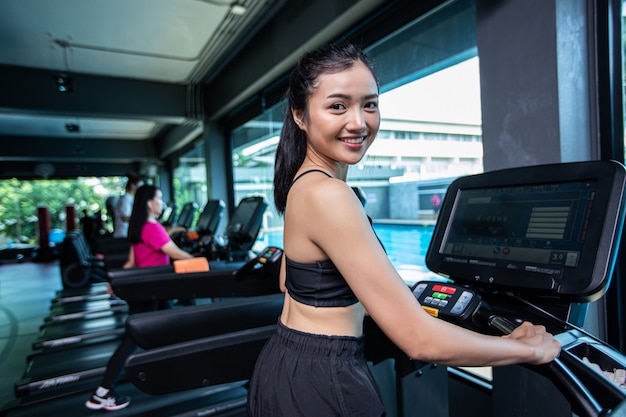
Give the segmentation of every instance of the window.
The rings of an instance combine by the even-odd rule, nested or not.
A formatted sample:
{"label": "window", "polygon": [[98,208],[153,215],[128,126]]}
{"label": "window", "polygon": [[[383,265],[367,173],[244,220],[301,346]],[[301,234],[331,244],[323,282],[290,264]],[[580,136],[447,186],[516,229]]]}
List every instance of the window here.
{"label": "window", "polygon": [[[378,137],[363,160],[349,171],[347,182],[362,189],[366,197],[366,211],[374,220],[377,233],[393,237],[389,243],[388,252],[396,267],[406,267],[415,263],[419,273],[427,272],[423,260],[437,212],[431,202],[442,196],[448,184],[457,176],[482,172],[482,155],[479,77],[476,53],[474,8],[472,1],[458,1],[423,19],[419,19],[367,49],[368,54],[374,62],[381,85],[380,107],[382,119]],[[248,195],[264,195],[270,204],[260,243],[282,246],[282,221],[273,207],[272,187],[274,154],[284,115],[284,103],[280,103],[232,132],[234,180],[236,202]],[[416,229],[424,232],[427,238],[419,248],[413,243]],[[405,245],[395,245],[401,232],[405,233]],[[421,230],[425,224],[431,229]],[[422,257],[414,258],[416,252]]]}
{"label": "window", "polygon": [[277,246],[282,247],[282,218],[277,214],[273,202],[273,192],[274,158],[275,152],[283,122],[284,110],[284,103],[279,103],[254,119],[234,130],[231,135],[231,140],[233,144],[233,175],[234,183],[235,203],[248,196],[260,195],[265,197],[269,205],[265,215],[264,223],[256,247]]}
{"label": "window", "polygon": [[80,228],[80,221],[85,215],[102,220],[102,233],[113,231],[113,225],[105,204],[106,200],[110,197],[117,197],[123,193],[126,181],[125,177],[94,178],[79,177],[71,180],[41,180],[21,181],[15,178],[0,181],[0,247],[9,244],[35,244],[39,241],[38,212],[39,207],[47,207],[50,223],[51,236],[50,241],[57,244],[61,243],[67,229],[68,221],[67,214],[72,212],[68,207],[73,207],[76,218],[68,222]]}
{"label": "window", "polygon": [[196,203],[199,209],[196,218],[199,213],[207,202],[207,187],[206,183],[207,179],[205,158],[204,151],[204,141],[199,141],[192,149],[181,156],[179,160],[179,165],[174,171],[174,179],[173,181],[175,202],[165,202],[170,207],[180,211],[184,204],[190,202]]}

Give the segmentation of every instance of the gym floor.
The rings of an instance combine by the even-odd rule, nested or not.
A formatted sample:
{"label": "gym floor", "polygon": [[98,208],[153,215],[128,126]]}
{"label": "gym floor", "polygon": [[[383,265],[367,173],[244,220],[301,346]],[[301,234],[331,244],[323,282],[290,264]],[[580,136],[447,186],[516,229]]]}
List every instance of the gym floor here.
{"label": "gym floor", "polygon": [[32,345],[39,335],[39,328],[50,311],[51,300],[55,297],[56,291],[62,289],[59,262],[41,263],[30,262],[18,263],[7,262],[0,264],[0,411],[8,404],[15,401],[14,383],[22,378],[26,365],[26,357],[33,352]]}

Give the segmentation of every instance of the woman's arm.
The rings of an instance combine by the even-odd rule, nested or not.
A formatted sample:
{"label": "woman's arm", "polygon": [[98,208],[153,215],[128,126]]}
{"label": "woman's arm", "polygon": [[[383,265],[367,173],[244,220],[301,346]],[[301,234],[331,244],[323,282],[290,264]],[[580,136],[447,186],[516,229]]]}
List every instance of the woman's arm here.
{"label": "woman's arm", "polygon": [[128,256],[127,260],[124,264],[122,268],[127,269],[135,267],[134,251],[132,245],[131,245]]}
{"label": "woman's arm", "polygon": [[311,240],[333,261],[369,314],[394,343],[412,358],[448,365],[501,365],[525,362],[536,364],[549,362],[560,353],[560,344],[541,326],[523,325],[507,337],[487,336],[460,327],[432,317],[423,310],[406,284],[392,265],[377,239],[360,205],[347,184],[334,180],[322,180],[307,190],[305,201],[297,202],[298,217],[304,219],[300,225]]}
{"label": "woman's arm", "polygon": [[181,232],[185,232],[188,230],[184,227],[180,226],[167,226],[165,228],[167,232],[170,236],[174,235],[176,233]]}
{"label": "woman's arm", "polygon": [[194,257],[189,253],[180,249],[171,239],[165,245],[161,247],[161,251],[167,254],[172,260],[187,259]]}

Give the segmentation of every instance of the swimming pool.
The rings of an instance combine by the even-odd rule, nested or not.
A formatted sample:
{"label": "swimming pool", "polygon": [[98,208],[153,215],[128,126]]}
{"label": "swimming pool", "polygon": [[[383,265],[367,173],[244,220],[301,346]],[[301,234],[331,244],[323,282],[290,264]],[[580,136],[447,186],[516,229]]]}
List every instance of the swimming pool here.
{"label": "swimming pool", "polygon": [[[424,261],[435,226],[423,225],[406,225],[374,223],[373,227],[386,250],[388,257],[406,282],[413,283],[423,279],[432,279],[438,277],[427,269]],[[261,233],[256,245],[261,251],[264,247],[271,246],[283,247],[282,231]]]}

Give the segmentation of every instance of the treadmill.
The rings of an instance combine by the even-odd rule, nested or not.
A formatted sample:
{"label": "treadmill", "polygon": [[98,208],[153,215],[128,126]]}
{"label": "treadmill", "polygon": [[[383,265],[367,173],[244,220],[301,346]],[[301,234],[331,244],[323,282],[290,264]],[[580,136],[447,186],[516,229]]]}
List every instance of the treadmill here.
{"label": "treadmill", "polygon": [[268,205],[264,197],[260,196],[252,196],[241,199],[227,226],[223,236],[217,236],[213,240],[213,244],[203,254],[210,260],[219,260],[227,262],[239,262],[247,260],[260,231],[263,221],[263,217]]}
{"label": "treadmill", "polygon": [[[274,330],[283,305],[284,295],[276,290],[267,294],[180,309],[143,313],[130,316],[126,326],[128,332],[142,350],[128,358],[126,365],[126,374],[135,386],[145,393],[162,396],[180,392],[189,392],[204,387],[224,390],[233,393],[232,398],[215,403],[205,403],[196,411],[197,415],[246,416],[247,383],[261,349]],[[238,271],[241,276],[251,277],[269,268],[278,290],[277,278],[282,258],[282,250],[270,247],[263,252],[256,264],[249,263]],[[165,295],[157,289],[148,294],[136,292],[128,297],[134,299],[159,298]],[[119,283],[121,291],[126,283]]]}
{"label": "treadmill", "polygon": [[[112,286],[115,292],[129,303],[144,300],[165,300],[175,298],[214,297],[248,297],[279,294],[278,276],[282,254],[279,248],[269,247],[258,256],[248,261],[242,266],[212,270],[207,272],[178,274],[174,272],[155,274],[145,274],[117,277],[113,279]],[[58,349],[29,357],[26,371],[23,378],[15,384],[16,397],[23,398],[25,403],[53,398],[83,389],[85,380],[92,380],[103,375],[110,356],[120,343],[116,340],[106,340],[99,343],[65,349]],[[194,306],[163,311],[187,311]],[[228,321],[223,324],[228,328],[236,324]],[[228,302],[224,301],[207,306],[218,306]],[[214,327],[205,331],[214,331],[220,327]],[[177,323],[179,330],[184,324]],[[240,326],[246,326],[245,322],[236,326]]]}
{"label": "treadmill", "polygon": [[[111,299],[111,295],[106,292],[106,285],[96,290],[93,284],[93,291],[89,291],[83,294],[61,294],[52,301],[51,315],[41,329],[39,337],[33,344],[33,348],[37,351],[68,348],[80,344],[97,343],[101,341],[119,338],[124,332],[123,326],[127,316],[127,308],[123,300]],[[189,249],[201,247],[206,244],[207,236],[213,237],[222,218],[224,203],[220,200],[210,200],[205,206],[196,224],[196,229],[201,239],[192,246],[179,246],[184,249]],[[115,276],[124,276],[128,274],[173,272],[173,266],[125,270],[120,268],[107,270],[107,278],[110,282]],[[95,318],[88,320],[84,319],[95,315],[89,305],[98,307],[99,315]],[[119,238],[115,241],[125,241],[127,246],[127,238]],[[212,269],[219,268],[223,265],[213,265]],[[94,304],[95,300],[103,304],[98,306]],[[80,313],[81,309],[86,312],[83,317]],[[79,318],[84,320],[63,320]],[[181,232],[185,237],[187,232]]]}
{"label": "treadmill", "polygon": [[206,247],[210,247],[222,218],[225,204],[222,200],[215,199],[208,201],[198,218],[193,230],[178,232],[172,235],[172,239],[179,247],[187,252],[194,254],[202,254]]}
{"label": "treadmill", "polygon": [[[146,299],[175,299],[233,297],[245,297],[278,293],[278,269],[282,251],[277,248],[270,248],[251,258],[251,248],[259,231],[263,213],[267,205],[262,197],[251,197],[243,200],[233,217],[236,222],[232,225],[229,243],[236,250],[235,261],[230,257],[210,262],[210,271],[194,273],[176,274],[172,266],[155,267],[110,271],[111,284],[116,295],[128,302]],[[73,346],[67,350],[68,341],[83,342],[78,338],[74,339],[68,336],[62,343],[64,348],[32,355],[28,358],[27,369],[22,380],[15,383],[16,396],[21,398],[34,397],[60,396],[86,378],[91,378],[102,375],[109,357],[119,342],[107,337],[87,346]],[[122,315],[109,313],[108,317],[102,317],[98,320]],[[122,333],[115,330],[118,336]]]}
{"label": "treadmill", "polygon": [[[515,168],[459,178],[448,188],[426,258],[428,268],[446,278],[441,281],[425,281],[414,284],[413,293],[425,310],[433,316],[485,334],[506,335],[525,320],[544,325],[563,344],[560,357],[544,366],[494,367],[493,392],[494,415],[552,417],[574,413],[579,417],[626,416],[626,386],[623,382],[626,356],[582,328],[589,303],[602,297],[610,285],[624,221],[624,192],[626,176],[623,165],[610,161],[590,161]],[[516,398],[523,398],[526,410],[515,409]],[[533,375],[548,381],[546,386],[537,387]],[[618,373],[622,380],[615,382]]]}

